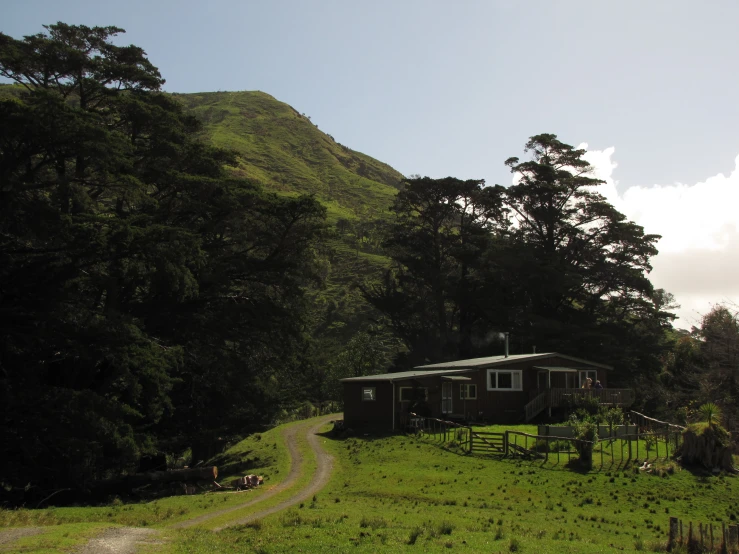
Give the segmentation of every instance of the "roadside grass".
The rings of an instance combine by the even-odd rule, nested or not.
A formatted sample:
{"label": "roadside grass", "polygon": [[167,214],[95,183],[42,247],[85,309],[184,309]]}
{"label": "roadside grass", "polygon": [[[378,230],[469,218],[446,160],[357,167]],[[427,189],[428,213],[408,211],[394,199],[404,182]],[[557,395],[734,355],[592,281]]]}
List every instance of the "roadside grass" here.
{"label": "roadside grass", "polygon": [[324,447],[335,456],[334,475],[328,486],[311,501],[252,523],[215,533],[202,529],[186,530],[173,536],[169,548],[176,553],[213,552],[323,552],[328,550],[365,552],[414,550],[428,552],[455,550],[497,552],[571,553],[664,551],[670,515],[696,523],[735,523],[739,515],[739,478],[722,475],[711,476],[678,469],[661,477],[643,472],[630,466],[618,471],[601,470],[585,471],[512,459],[482,458],[462,455],[420,438],[404,436],[365,436],[337,440],[327,435]]}
{"label": "roadside grass", "polygon": [[[50,526],[73,523],[96,522],[128,526],[161,527],[198,516],[208,512],[241,504],[252,500],[280,482],[287,476],[290,468],[290,458],[281,434],[289,427],[304,423],[300,421],[274,427],[266,432],[251,435],[214,459],[222,464],[219,468],[219,482],[226,485],[233,476],[247,472],[260,474],[266,479],[263,486],[247,492],[236,493],[222,492],[171,496],[145,502],[124,503],[117,499],[106,505],[79,507],[54,507],[43,509],[0,509],[0,527],[41,526]],[[246,467],[245,471],[228,471],[229,465],[233,468]],[[222,472],[221,467],[227,470]]]}
{"label": "roadside grass", "polygon": [[[305,434],[299,431],[296,436],[296,446],[302,458],[301,472],[291,486],[272,497],[256,504],[208,520],[197,527],[203,527],[209,529],[216,529],[248,517],[252,514],[275,506],[295,494],[296,491],[305,486],[310,482],[317,466],[317,460],[306,439]],[[314,425],[313,419],[296,422],[307,427]],[[252,524],[247,524],[247,528],[251,528]],[[286,470],[284,476],[288,475]]]}
{"label": "roadside grass", "polygon": [[112,525],[100,523],[76,523],[72,524],[63,524],[50,527],[45,527],[41,533],[20,538],[10,543],[0,543],[0,552],[47,554],[67,553],[72,552],[95,536],[100,534]]}

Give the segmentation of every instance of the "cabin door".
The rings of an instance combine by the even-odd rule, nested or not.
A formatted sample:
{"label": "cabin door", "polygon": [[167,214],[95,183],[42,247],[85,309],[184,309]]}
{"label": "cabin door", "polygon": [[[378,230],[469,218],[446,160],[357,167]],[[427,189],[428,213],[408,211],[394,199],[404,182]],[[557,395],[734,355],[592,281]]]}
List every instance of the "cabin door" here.
{"label": "cabin door", "polygon": [[537,379],[537,389],[542,390],[549,388],[548,372],[544,371],[539,371]]}
{"label": "cabin door", "polygon": [[452,414],[452,382],[442,382],[442,403],[441,410],[443,414]]}

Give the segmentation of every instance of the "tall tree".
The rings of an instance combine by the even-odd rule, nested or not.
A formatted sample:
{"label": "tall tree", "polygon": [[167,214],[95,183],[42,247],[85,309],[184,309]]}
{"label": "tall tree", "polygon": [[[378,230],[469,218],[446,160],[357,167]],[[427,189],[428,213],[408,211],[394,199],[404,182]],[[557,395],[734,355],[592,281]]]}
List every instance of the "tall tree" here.
{"label": "tall tree", "polygon": [[503,220],[500,187],[485,187],[482,180],[435,179],[418,177],[406,180],[391,209],[395,215],[385,245],[397,265],[385,275],[384,282],[365,288],[365,295],[372,304],[388,316],[393,328],[409,349],[410,363],[464,356],[473,351],[473,340],[480,317],[480,308],[474,293],[482,281],[478,273],[482,254],[488,248]]}
{"label": "tall tree", "polygon": [[185,114],[176,99],[157,91],[163,81],[140,47],[117,47],[110,41],[119,29],[55,24],[41,34],[19,40],[0,34],[0,73],[18,82],[18,88],[0,100],[0,317],[0,378],[5,401],[0,408],[0,474],[12,485],[34,482],[77,484],[134,466],[140,452],[154,448],[162,436],[179,437],[183,446],[200,434],[234,432],[248,423],[264,422],[279,408],[278,372],[295,372],[304,339],[301,324],[306,308],[303,290],[318,279],[315,249],[324,226],[325,211],[312,197],[282,198],[230,177],[225,167],[236,162],[233,154],[196,141],[201,124]]}
{"label": "tall tree", "polygon": [[[515,184],[506,190],[505,202],[513,215],[512,238],[530,252],[520,268],[521,282],[529,290],[527,322],[531,342],[542,347],[578,352],[591,358],[641,365],[647,353],[624,352],[623,348],[630,328],[637,326],[644,332],[661,333],[670,320],[670,314],[659,309],[659,293],[655,293],[647,275],[651,269],[650,260],[657,252],[658,235],[645,234],[643,228],[628,220],[596,190],[604,182],[592,176],[593,169],[584,158],[585,151],[563,143],[550,133],[532,136],[525,148],[531,159],[510,158],[505,162],[516,176]],[[648,361],[654,370],[656,358]]]}

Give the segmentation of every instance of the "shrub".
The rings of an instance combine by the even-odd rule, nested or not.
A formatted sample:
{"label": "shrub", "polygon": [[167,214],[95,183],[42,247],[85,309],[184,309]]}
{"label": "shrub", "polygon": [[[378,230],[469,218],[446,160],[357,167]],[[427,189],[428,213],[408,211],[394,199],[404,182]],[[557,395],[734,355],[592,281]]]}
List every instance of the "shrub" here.
{"label": "shrub", "polygon": [[598,440],[598,424],[590,418],[579,419],[573,415],[570,419],[570,423],[574,430],[576,441],[575,446],[579,454],[581,464],[588,468],[592,467],[592,455],[594,442]]}
{"label": "shrub", "polygon": [[444,521],[439,525],[437,530],[440,535],[451,535],[451,534],[453,530],[453,526],[451,523]]}
{"label": "shrub", "polygon": [[387,527],[387,523],[384,519],[380,517],[372,518],[368,518],[365,516],[363,516],[359,524],[360,528],[370,528],[374,530]]}
{"label": "shrub", "polygon": [[715,404],[710,402],[702,405],[698,408],[698,413],[704,422],[710,426],[718,425],[720,421],[721,417],[721,409]]}
{"label": "shrub", "polygon": [[418,527],[416,527],[410,532],[409,537],[407,543],[409,545],[414,545],[419,537],[421,536],[423,532],[422,528]]}

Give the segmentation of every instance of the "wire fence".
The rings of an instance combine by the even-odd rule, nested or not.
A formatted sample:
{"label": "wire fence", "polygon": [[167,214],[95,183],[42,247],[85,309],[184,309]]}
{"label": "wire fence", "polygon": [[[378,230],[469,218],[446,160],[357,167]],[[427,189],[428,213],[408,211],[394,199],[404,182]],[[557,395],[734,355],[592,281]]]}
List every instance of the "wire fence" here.
{"label": "wire fence", "polygon": [[424,417],[411,413],[400,419],[401,426],[405,431],[438,443],[455,446],[470,454],[513,458],[553,466],[570,465],[574,460],[591,468],[604,469],[620,469],[639,463],[639,470],[649,472],[668,472],[675,469],[670,467],[657,467],[656,463],[669,461],[681,448],[683,427],[657,420],[632,411],[629,415],[630,425],[622,426],[600,426],[595,440],[585,440],[574,437],[572,427],[545,426],[546,434],[534,434],[511,430],[500,433],[485,432],[466,425],[431,417]]}
{"label": "wire fence", "polygon": [[694,529],[693,522],[684,525],[682,520],[671,516],[669,523],[669,537],[667,547],[668,551],[674,551],[685,545],[688,552],[732,554],[739,554],[739,525],[733,524],[727,525],[723,523],[714,527],[714,523],[706,524],[698,523]]}

